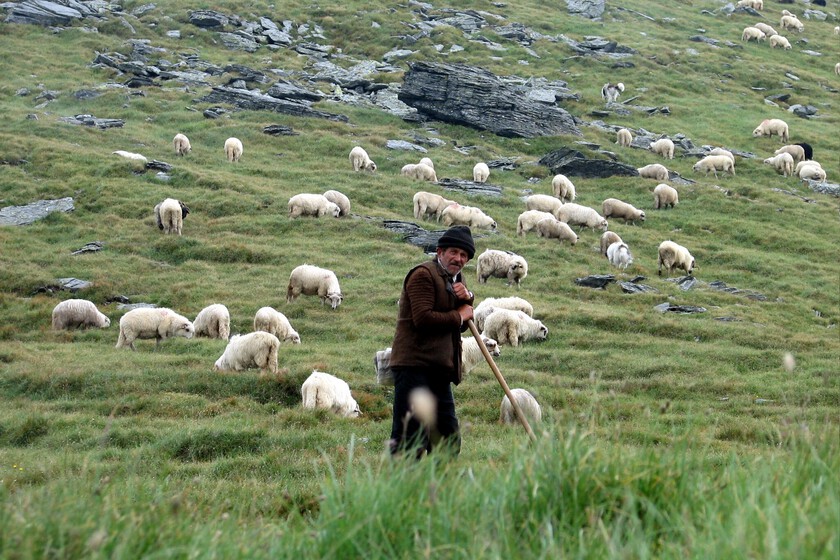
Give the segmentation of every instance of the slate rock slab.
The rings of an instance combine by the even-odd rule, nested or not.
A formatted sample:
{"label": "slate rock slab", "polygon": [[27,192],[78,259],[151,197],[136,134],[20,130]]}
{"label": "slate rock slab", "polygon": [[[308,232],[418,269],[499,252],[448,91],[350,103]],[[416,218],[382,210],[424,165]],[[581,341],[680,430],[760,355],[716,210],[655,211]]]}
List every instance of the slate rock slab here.
{"label": "slate rock slab", "polygon": [[696,306],[680,305],[675,305],[668,302],[665,302],[654,307],[655,310],[661,313],[669,312],[683,314],[703,313],[707,311],[705,308]]}
{"label": "slate rock slab", "polygon": [[574,282],[579,285],[592,288],[605,289],[611,283],[616,281],[616,277],[613,275],[591,275],[584,277],[575,279]]}
{"label": "slate rock slab", "polygon": [[486,183],[477,183],[472,181],[449,178],[440,178],[437,184],[447,190],[460,191],[470,195],[480,195],[496,197],[501,197],[503,189],[503,187]]}
{"label": "slate rock slab", "polygon": [[38,201],[22,206],[11,206],[0,209],[0,225],[27,225],[44,218],[48,215],[54,212],[71,212],[75,209],[72,196],[59,199]]}
{"label": "slate rock slab", "polygon": [[617,175],[622,176],[638,176],[639,174],[636,168],[619,162],[589,158],[580,152],[567,147],[563,147],[543,156],[538,163],[547,167],[555,174],[563,174],[567,176],[574,176],[590,178],[604,178]]}

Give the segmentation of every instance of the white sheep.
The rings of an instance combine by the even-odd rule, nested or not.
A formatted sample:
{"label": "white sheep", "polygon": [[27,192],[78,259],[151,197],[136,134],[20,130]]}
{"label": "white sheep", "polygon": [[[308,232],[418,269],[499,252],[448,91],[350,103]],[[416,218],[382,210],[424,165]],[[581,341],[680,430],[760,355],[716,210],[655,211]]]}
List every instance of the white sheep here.
{"label": "white sheep", "polygon": [[835,74],[840,75],[840,62],[839,62],[835,64],[834,68]]}
{"label": "white sheep", "polygon": [[663,138],[651,143],[649,148],[652,152],[662,156],[662,157],[673,160],[675,147],[674,142],[667,138]]}
{"label": "white sheep", "polygon": [[656,163],[654,164],[650,164],[637,169],[638,172],[641,177],[655,179],[659,181],[664,181],[669,179],[669,171],[664,165]]}
{"label": "white sheep", "polygon": [[771,26],[763,22],[758,22],[753,25],[753,27],[757,28],[763,32],[764,32],[767,37],[771,37],[777,35],[778,35],[777,31]]}
{"label": "white sheep", "polygon": [[547,337],[548,329],[541,321],[534,319],[521,311],[502,309],[497,309],[486,318],[482,335],[495,339],[500,345],[509,344],[516,347],[522,342],[533,339],[543,340]]}
{"label": "white sheep", "polygon": [[69,329],[75,328],[82,329],[90,327],[106,328],[110,326],[110,320],[107,316],[100,312],[94,303],[88,300],[80,299],[69,299],[58,303],[54,308],[52,312],[52,328],[56,330]]}
{"label": "white sheep", "polygon": [[608,103],[616,101],[620,94],[624,92],[625,88],[624,83],[619,83],[615,84],[607,83],[602,86],[601,93],[601,97]]}
{"label": "white sheep", "polygon": [[577,234],[573,231],[569,225],[554,218],[546,218],[538,221],[535,226],[537,236],[549,239],[557,239],[560,244],[564,241],[569,241],[571,245],[576,245],[579,238]]}
{"label": "white sheep", "polygon": [[780,47],[789,50],[793,48],[792,47],[788,39],[781,35],[776,35],[770,36],[769,43],[771,48],[775,48]]}
{"label": "white sheep", "polygon": [[243,147],[242,143],[238,138],[230,137],[224,142],[224,149],[227,160],[232,163],[239,161],[243,153]]}
{"label": "white sheep", "polygon": [[194,334],[194,325],[187,318],[167,308],[138,308],[128,311],[120,320],[120,331],[115,348],[129,347],[133,351],[135,351],[134,341],[138,339],[149,339],[153,338],[156,340],[155,349],[157,350],[161,341],[168,338],[177,337],[192,338]]}
{"label": "white sheep", "polygon": [[782,152],[772,157],[765,159],[764,163],[773,166],[776,171],[786,177],[793,175],[794,165],[794,160],[792,155],[786,152]]}
{"label": "white sheep", "polygon": [[213,365],[213,371],[241,371],[253,367],[259,368],[263,373],[267,371],[277,375],[278,370],[278,350],[280,346],[280,342],[276,336],[264,331],[258,331],[242,335],[232,335],[223,353]]}
{"label": "white sheep", "polygon": [[801,34],[804,30],[804,26],[800,20],[794,15],[783,15],[780,20],[780,27],[783,29],[787,29],[795,31]]}
{"label": "white sheep", "polygon": [[148,163],[148,159],[144,156],[142,154],[130,152],[122,150],[116,150],[111,153],[130,160],[138,162],[142,164]]}
{"label": "white sheep", "polygon": [[826,180],[827,176],[826,171],[822,167],[818,165],[806,164],[801,167],[798,173],[798,177],[803,180],[813,180],[823,182]]}
{"label": "white sheep", "polygon": [[302,193],[289,198],[288,205],[289,218],[292,219],[302,216],[313,216],[317,217],[328,216],[338,218],[341,211],[339,206],[329,200],[326,196],[320,194]]}
{"label": "white sheep", "polygon": [[533,230],[538,222],[544,219],[557,219],[553,213],[536,210],[528,210],[519,214],[517,221],[517,235],[524,236],[529,231]]}
{"label": "white sheep", "polygon": [[657,209],[665,208],[670,206],[672,208],[679,203],[679,198],[678,191],[674,188],[666,184],[662,183],[655,187],[653,192],[654,196],[654,208]]}
{"label": "white sheep", "polygon": [[523,298],[515,296],[510,297],[496,298],[486,298],[479,303],[474,309],[473,314],[473,318],[476,326],[479,331],[483,331],[486,318],[498,309],[503,309],[519,311],[525,313],[529,316],[533,317],[534,312],[532,304]]}
{"label": "white sheep", "polygon": [[448,206],[457,202],[447,199],[437,194],[431,193],[424,191],[418,191],[413,198],[413,207],[415,219],[421,219],[427,215],[435,217],[435,221],[439,222],[443,210]]}
{"label": "white sheep", "polygon": [[804,148],[800,145],[796,144],[791,144],[783,146],[775,151],[773,155],[778,155],[782,153],[786,153],[790,154],[793,158],[795,164],[797,164],[805,159],[805,152]]}
{"label": "white sheep", "polygon": [[353,169],[357,172],[361,170],[372,172],[375,172],[377,168],[376,164],[370,159],[366,151],[361,146],[355,146],[351,151],[349,155],[349,159],[352,165]]}
{"label": "white sheep", "polygon": [[552,189],[555,197],[565,202],[573,202],[576,197],[576,190],[574,185],[565,175],[557,174],[552,178]]}
{"label": "white sheep", "polygon": [[739,0],[736,5],[738,7],[749,7],[758,10],[763,10],[763,0]]}
{"label": "white sheep", "polygon": [[617,242],[619,243],[623,242],[619,235],[612,231],[605,231],[602,235],[600,239],[600,251],[603,256],[607,257],[607,250],[610,245]]}
{"label": "white sheep", "polygon": [[211,338],[218,338],[224,340],[228,340],[230,335],[230,316],[228,308],[222,304],[211,304],[200,311],[193,322],[195,337],[204,336]]}
{"label": "white sheep", "polygon": [[780,119],[765,119],[753,130],[753,137],[765,136],[772,137],[773,135],[777,135],[781,138],[782,142],[788,142],[789,138],[789,128],[786,122]]}
{"label": "white sheep", "polygon": [[414,178],[415,170],[418,164],[409,163],[403,166],[400,171],[400,175],[410,178]]}
{"label": "white sheep", "polygon": [[490,173],[489,168],[485,162],[480,162],[474,165],[473,172],[473,181],[477,183],[484,183],[488,180]]}
{"label": "white sheep", "polygon": [[427,165],[433,169],[435,169],[435,167],[433,161],[428,157],[422,157],[418,163]]}
{"label": "white sheep", "polygon": [[165,234],[177,233],[178,235],[182,235],[183,221],[190,212],[189,208],[182,202],[173,198],[168,198],[155,206],[154,211],[156,222],[159,229],[163,230]]}
{"label": "white sheep", "polygon": [[344,380],[325,372],[314,370],[301,386],[302,404],[303,408],[312,410],[317,409],[325,409],[344,417],[357,417],[361,415],[360,409],[355,399],[353,399],[349,385]]}
{"label": "white sheep", "polygon": [[632,132],[625,128],[617,130],[617,135],[616,144],[625,147],[630,147],[633,141],[633,137]]}
{"label": "white sheep", "polygon": [[466,206],[455,203],[447,206],[441,213],[441,222],[448,227],[454,225],[465,225],[471,228],[487,228],[493,230],[497,229],[497,222],[477,207]]}
{"label": "white sheep", "polygon": [[833,33],[836,35],[840,35],[840,26],[835,26],[833,30]]}
{"label": "white sheep", "polygon": [[614,242],[607,249],[607,259],[612,265],[620,269],[625,270],[629,265],[633,263],[633,258],[626,243],[620,242]]}
{"label": "white sheep", "polygon": [[333,271],[306,264],[303,264],[295,268],[291,273],[287,290],[287,303],[291,303],[300,295],[317,295],[321,300],[322,306],[328,299],[333,311],[342,303],[343,298],[337,277]]}
{"label": "white sheep", "polygon": [[282,313],[271,307],[262,307],[256,312],[253,323],[253,327],[254,331],[264,331],[270,333],[278,338],[281,342],[287,341],[293,344],[301,344],[301,339],[298,333],[292,326],[287,317]]}
{"label": "white sheep", "polygon": [[816,166],[814,167],[822,168],[821,164],[815,160],[802,160],[796,164],[794,170],[794,174],[798,177],[801,170],[804,166]]}
{"label": "white sheep", "polygon": [[566,203],[558,211],[557,219],[572,226],[578,225],[582,228],[587,227],[593,230],[599,229],[605,232],[608,228],[608,221],[594,209],[574,203]]}
{"label": "white sheep", "polygon": [[528,265],[525,258],[513,252],[487,249],[479,255],[477,262],[477,278],[479,283],[485,283],[489,277],[506,278],[508,286],[515,284],[519,288],[523,279],[527,277],[528,269]]}
{"label": "white sheep", "polygon": [[[532,394],[525,389],[515,388],[510,390],[513,398],[521,411],[530,424],[540,423],[542,415],[540,405]],[[500,409],[500,423],[505,424],[518,424],[520,421],[506,393],[501,402]]]}
{"label": "white sheep", "polygon": [[683,269],[689,276],[696,267],[696,261],[687,248],[667,239],[659,245],[658,252],[658,273],[661,277],[663,265],[665,267],[669,276],[675,269]]}
{"label": "white sheep", "polygon": [[437,182],[437,176],[434,168],[423,163],[416,164],[404,166],[403,171],[406,167],[410,167],[410,170],[408,174],[404,173],[403,174],[418,180],[433,182]]}
{"label": "white sheep", "polygon": [[328,190],[322,194],[327,200],[335,204],[339,207],[339,217],[343,217],[350,214],[351,204],[348,197],[339,191],[335,190]]}
{"label": "white sheep", "polygon": [[636,208],[630,204],[615,198],[608,198],[603,201],[602,206],[603,214],[604,218],[608,219],[613,217],[623,219],[625,223],[629,222],[634,225],[637,220],[644,222],[646,217],[645,212]]}
{"label": "white sheep", "polygon": [[758,42],[766,39],[766,34],[756,27],[748,26],[743,29],[741,41],[747,41],[754,40]]}
{"label": "white sheep", "polygon": [[703,158],[693,165],[692,169],[696,172],[703,172],[707,176],[710,171],[714,174],[715,178],[717,178],[717,170],[728,172],[735,176],[734,164],[730,158],[722,155],[711,155]]}
{"label": "white sheep", "polygon": [[735,158],[734,154],[730,151],[720,147],[715,147],[709,151],[706,155],[723,155],[727,157],[732,160],[733,164],[735,163]]}
{"label": "white sheep", "polygon": [[[473,336],[466,338],[461,338],[461,365],[462,373],[465,374],[474,369],[477,365],[485,360],[484,356],[480,349],[477,340]],[[495,357],[500,356],[501,352],[497,341],[487,337],[482,337],[482,341],[490,354]]]}
{"label": "white sheep", "polygon": [[191,145],[189,140],[187,136],[181,133],[179,133],[174,136],[173,141],[174,150],[176,155],[181,156],[188,155],[191,151]]}
{"label": "white sheep", "polygon": [[551,213],[551,214],[556,215],[556,211],[564,204],[561,200],[553,196],[541,194],[535,194],[525,198],[525,203],[527,210],[534,210]]}

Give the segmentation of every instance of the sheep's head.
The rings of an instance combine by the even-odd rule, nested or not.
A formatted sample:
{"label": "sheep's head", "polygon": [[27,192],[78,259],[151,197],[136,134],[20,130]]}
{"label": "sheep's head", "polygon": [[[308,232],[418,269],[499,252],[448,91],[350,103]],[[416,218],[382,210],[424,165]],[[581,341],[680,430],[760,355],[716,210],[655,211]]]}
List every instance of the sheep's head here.
{"label": "sheep's head", "polygon": [[296,332],[292,331],[289,335],[286,336],[284,340],[287,341],[291,342],[293,344],[300,344],[301,340],[299,334]]}
{"label": "sheep's head", "polygon": [[489,353],[493,356],[496,357],[500,356],[500,349],[497,341],[491,338],[482,335],[482,340]]}
{"label": "sheep's head", "polygon": [[193,337],[194,333],[194,327],[192,323],[188,320],[184,319],[185,320],[177,320],[173,323],[171,335],[183,337],[188,339]]}
{"label": "sheep's head", "polygon": [[539,340],[545,340],[547,337],[548,333],[548,329],[544,324],[540,323],[540,325],[536,338]]}
{"label": "sheep's head", "polygon": [[186,218],[187,216],[190,212],[189,208],[182,202],[179,201],[182,213],[182,219]]}
{"label": "sheep's head", "polygon": [[644,211],[640,211],[639,215],[639,219],[642,221],[645,221],[646,217],[645,213]]}
{"label": "sheep's head", "polygon": [[101,316],[101,321],[100,328],[106,328],[110,327],[111,322],[109,318],[103,314]]}
{"label": "sheep's head", "polygon": [[377,166],[376,165],[373,161],[369,161],[369,163],[365,166],[366,170],[371,171],[369,172],[374,172],[377,170]]}
{"label": "sheep's head", "polygon": [[343,294],[335,292],[331,292],[326,295],[325,300],[329,301],[332,309],[334,310],[342,303],[343,299]]}

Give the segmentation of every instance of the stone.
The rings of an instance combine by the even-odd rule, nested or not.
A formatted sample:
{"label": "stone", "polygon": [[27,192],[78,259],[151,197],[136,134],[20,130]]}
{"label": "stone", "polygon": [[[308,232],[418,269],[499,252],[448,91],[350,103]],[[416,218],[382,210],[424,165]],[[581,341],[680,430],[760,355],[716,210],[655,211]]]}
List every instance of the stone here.
{"label": "stone", "polygon": [[605,0],[567,0],[567,9],[570,14],[582,16],[589,19],[596,20],[600,20],[605,10]]}
{"label": "stone", "polygon": [[724,281],[713,281],[708,284],[710,288],[736,295],[743,295],[748,298],[759,301],[767,301],[768,299],[766,295],[750,290],[744,290],[733,287],[729,287]]}
{"label": "stone", "polygon": [[90,288],[94,285],[92,282],[75,278],[58,278],[59,285],[62,289],[74,292],[84,289]]}
{"label": "stone", "polygon": [[806,105],[794,104],[789,107],[788,111],[793,113],[797,116],[803,118],[809,118],[816,115],[818,111],[816,107],[810,105]]}
{"label": "stone", "polygon": [[604,178],[614,176],[639,176],[636,168],[628,165],[612,161],[588,158],[578,151],[564,147],[543,156],[538,163],[549,168],[553,174],[563,174],[567,176],[573,176],[589,178]]}
{"label": "stone", "polygon": [[287,136],[298,135],[299,133],[295,131],[290,127],[287,126],[274,124],[275,125],[268,125],[263,128],[263,132],[270,135],[277,136]]}
{"label": "stone", "polygon": [[190,23],[198,27],[208,29],[223,28],[228,25],[230,21],[228,17],[222,13],[210,10],[197,10],[189,13],[189,19]]}
{"label": "stone", "polygon": [[310,107],[308,103],[302,100],[286,100],[255,92],[230,88],[222,86],[217,86],[212,88],[210,93],[199,100],[203,102],[231,104],[242,109],[255,110],[264,110],[304,117],[317,117],[335,121],[345,122],[349,120],[346,116],[315,110]]}
{"label": "stone", "polygon": [[72,252],[71,255],[76,255],[91,252],[96,252],[101,251],[104,247],[104,243],[100,241],[94,241],[86,244],[78,250]]}
{"label": "stone", "polygon": [[418,151],[424,154],[429,151],[425,148],[416,144],[401,140],[387,140],[386,143],[386,148],[396,150]]}
{"label": "stone", "polygon": [[582,278],[577,278],[574,280],[575,284],[582,286],[600,289],[605,289],[611,283],[616,281],[616,277],[613,275],[590,275]]}
{"label": "stone", "polygon": [[631,294],[644,293],[658,293],[659,290],[651,286],[646,285],[642,284],[638,284],[631,281],[632,282],[619,282],[619,286],[620,286],[623,292]]}
{"label": "stone", "polygon": [[101,129],[120,127],[124,126],[125,122],[120,119],[107,119],[97,118],[87,114],[82,114],[71,117],[60,117],[59,120],[67,123],[88,126],[94,126]]}
{"label": "stone", "polygon": [[44,0],[27,0],[23,2],[3,5],[11,8],[5,20],[6,23],[32,24],[46,26],[70,25],[75,20],[79,20],[91,16],[98,16],[96,9],[86,3],[73,0],[66,0],[55,2]]}
{"label": "stone", "polygon": [[22,206],[11,206],[0,209],[0,225],[27,225],[44,218],[54,212],[70,212],[74,211],[74,201],[70,196],[65,198],[48,200],[41,200]]}
{"label": "stone", "polygon": [[654,307],[655,310],[661,313],[669,312],[683,314],[703,313],[707,311],[706,309],[702,307],[682,305],[675,305],[668,302],[665,302]]}
{"label": "stone", "polygon": [[501,186],[494,185],[487,183],[477,183],[469,180],[465,180],[449,178],[439,178],[437,184],[446,190],[457,191],[461,191],[469,195],[479,195],[495,197],[501,197],[503,190]]}

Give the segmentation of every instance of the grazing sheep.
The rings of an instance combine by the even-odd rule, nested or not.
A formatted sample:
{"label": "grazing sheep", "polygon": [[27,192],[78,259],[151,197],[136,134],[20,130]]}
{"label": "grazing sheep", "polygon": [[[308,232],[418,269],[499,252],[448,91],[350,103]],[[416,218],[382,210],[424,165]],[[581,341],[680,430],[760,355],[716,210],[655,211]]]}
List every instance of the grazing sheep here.
{"label": "grazing sheep", "polygon": [[608,219],[613,217],[623,219],[625,223],[629,222],[634,225],[636,220],[645,221],[645,212],[637,209],[630,204],[614,198],[608,198],[603,201],[602,206],[604,218]]}
{"label": "grazing sheep", "polygon": [[144,156],[142,154],[130,152],[122,150],[117,150],[112,152],[112,154],[118,155],[126,159],[139,162],[143,164],[148,163],[148,159]]}
{"label": "grazing sheep", "polygon": [[[541,423],[541,409],[539,404],[532,394],[525,389],[517,388],[511,389],[511,394],[519,408],[530,424]],[[500,423],[505,424],[518,424],[520,421],[510,400],[506,393],[501,402],[500,409]]]}
{"label": "grazing sheep", "polygon": [[528,210],[521,213],[517,220],[517,235],[524,236],[529,231],[535,228],[538,222],[544,219],[557,219],[553,213],[536,210]]}
{"label": "grazing sheep", "polygon": [[752,26],[764,32],[767,37],[771,37],[777,35],[778,35],[777,31],[771,26],[763,22],[755,23],[755,24]]}
{"label": "grazing sheep", "polygon": [[176,155],[181,156],[188,155],[191,151],[191,145],[189,140],[187,136],[181,133],[179,133],[174,136],[173,141],[174,150]]}
{"label": "grazing sheep", "polygon": [[607,83],[602,86],[601,93],[601,97],[608,103],[616,101],[620,94],[624,92],[625,88],[624,83],[619,83],[615,84]]}
{"label": "grazing sheep", "polygon": [[715,147],[709,151],[706,155],[723,155],[727,157],[732,160],[733,164],[735,163],[735,157],[732,152],[723,148]]}
{"label": "grazing sheep", "polygon": [[253,367],[259,368],[264,374],[267,369],[273,374],[277,374],[278,368],[278,350],[280,346],[280,342],[277,337],[267,332],[259,331],[241,335],[235,335],[231,337],[223,353],[213,365],[213,371],[241,371]]}
{"label": "grazing sheep", "polygon": [[535,194],[526,198],[525,203],[527,210],[534,210],[551,213],[551,214],[556,215],[556,211],[564,204],[561,200],[553,196],[541,194]]}
{"label": "grazing sheep", "polygon": [[813,180],[823,182],[826,180],[827,176],[826,171],[818,165],[806,164],[801,167],[798,173],[799,178],[803,180]]}
{"label": "grazing sheep", "polygon": [[360,408],[351,393],[350,387],[344,380],[325,372],[313,370],[312,374],[305,380],[301,387],[302,401],[303,408],[312,410],[317,409],[325,409],[344,417],[357,417],[361,415]]}
{"label": "grazing sheep", "polygon": [[487,228],[493,230],[497,229],[497,223],[490,217],[477,207],[465,206],[455,203],[447,206],[441,213],[441,222],[448,227],[454,225],[465,225],[471,228]]}
{"label": "grazing sheep", "polygon": [[775,48],[780,47],[788,50],[793,49],[788,39],[783,36],[777,34],[770,37],[769,42],[771,48]]}
{"label": "grazing sheep", "polygon": [[763,0],[739,0],[736,5],[738,7],[748,7],[752,8],[756,10],[763,10]]}
{"label": "grazing sheep", "polygon": [[772,165],[776,171],[786,177],[793,175],[794,163],[794,159],[788,152],[782,152],[772,157],[765,159],[763,163]]}
{"label": "grazing sheep", "polygon": [[660,184],[655,187],[653,192],[654,196],[654,209],[661,209],[670,206],[672,208],[679,203],[678,191],[674,188],[666,184]]}
{"label": "grazing sheep", "polygon": [[835,26],[833,32],[836,35],[840,35],[840,26]]}
{"label": "grazing sheep", "polygon": [[696,172],[702,171],[707,176],[710,171],[714,174],[715,178],[717,178],[717,170],[728,172],[735,176],[733,161],[728,157],[721,155],[710,155],[712,156],[707,156],[698,161],[692,168]]}
{"label": "grazing sheep", "polygon": [[641,177],[655,179],[659,181],[663,181],[668,180],[669,176],[668,168],[661,164],[655,163],[636,169]]}
{"label": "grazing sheep", "polygon": [[497,309],[486,318],[482,335],[495,339],[500,345],[509,344],[513,346],[517,346],[521,343],[532,339],[543,340],[547,337],[548,331],[547,327],[540,321],[532,318],[522,311],[502,309]]}
{"label": "grazing sheep", "polygon": [[754,129],[753,133],[753,137],[765,136],[772,137],[774,134],[779,136],[783,142],[788,142],[789,138],[789,128],[786,122],[780,119],[766,119],[761,122],[759,126]]}
{"label": "grazing sheep", "polygon": [[809,160],[813,160],[813,150],[811,144],[800,142],[795,144],[803,148],[804,154],[804,159]]}
{"label": "grazing sheep", "polygon": [[607,258],[612,265],[622,270],[626,270],[629,265],[633,263],[633,258],[627,245],[622,242],[615,242],[610,245],[607,250]]}
{"label": "grazing sheep", "polygon": [[560,244],[565,240],[569,241],[571,245],[576,245],[579,238],[577,234],[573,231],[569,225],[554,218],[547,218],[538,221],[535,226],[538,237],[543,237],[549,239],[557,239]]}
{"label": "grazing sheep", "polygon": [[326,196],[319,194],[301,193],[289,198],[288,205],[289,218],[292,219],[302,216],[313,216],[317,217],[328,216],[338,218],[341,211],[339,206],[329,200]]}
{"label": "grazing sheep", "polygon": [[758,42],[766,39],[766,34],[759,29],[754,27],[749,26],[743,29],[741,41],[747,41],[754,40]]}
{"label": "grazing sheep", "polygon": [[414,218],[419,220],[427,215],[435,217],[435,221],[439,222],[443,210],[448,206],[457,202],[447,199],[437,194],[431,193],[424,191],[420,191],[414,194],[413,200]]}
{"label": "grazing sheep", "polygon": [[193,322],[194,332],[196,337],[203,336],[228,340],[230,335],[230,316],[228,308],[222,304],[211,304],[200,311]]}
{"label": "grazing sheep", "polygon": [[192,338],[194,334],[194,325],[187,318],[167,308],[138,308],[128,311],[120,320],[120,331],[115,348],[120,348],[128,346],[132,351],[136,351],[134,341],[138,339],[149,339],[153,338],[156,340],[155,351],[162,340],[178,336],[186,338]]}
{"label": "grazing sheep", "polygon": [[189,208],[182,202],[173,198],[168,198],[155,206],[154,211],[156,222],[159,229],[163,230],[165,234],[176,233],[180,236],[182,233],[183,221],[190,212]]}
{"label": "grazing sheep", "polygon": [[795,31],[801,34],[804,30],[804,26],[800,20],[796,16],[792,15],[783,15],[780,20],[780,27],[783,29],[787,29]]}
{"label": "grazing sheep", "polygon": [[674,242],[668,240],[663,242],[659,245],[658,252],[658,273],[661,277],[663,265],[665,267],[669,276],[675,269],[682,269],[690,276],[696,265],[695,259],[686,248]]}
{"label": "grazing sheep", "polygon": [[615,232],[609,231],[605,231],[602,235],[600,239],[600,251],[603,256],[607,257],[607,251],[608,247],[614,243],[618,242],[619,243],[623,242],[621,238]]}
{"label": "grazing sheep", "polygon": [[787,153],[791,155],[795,164],[796,164],[806,159],[805,152],[804,148],[801,145],[795,144],[783,146],[775,151],[773,155],[778,155],[782,153]]}
{"label": "grazing sheep", "polygon": [[528,266],[527,261],[523,257],[512,252],[488,249],[486,249],[478,258],[476,267],[478,282],[485,283],[489,277],[506,278],[508,287],[514,283],[519,288],[522,280],[527,276],[528,270]]}
{"label": "grazing sheep", "polygon": [[433,182],[437,182],[437,178],[436,173],[434,168],[430,166],[423,163],[419,163],[414,165],[412,174],[410,176],[418,180]]}
{"label": "grazing sheep", "polygon": [[474,165],[473,172],[473,178],[474,182],[479,183],[484,183],[488,180],[490,172],[489,168],[486,163],[480,162]]}
{"label": "grazing sheep", "polygon": [[805,166],[814,166],[820,168],[822,168],[821,164],[815,160],[807,159],[797,163],[794,169],[794,175],[799,176],[800,170]]}
{"label": "grazing sheep", "polygon": [[400,175],[405,177],[414,178],[415,170],[418,164],[405,164],[400,171]]}
{"label": "grazing sheep", "polygon": [[[476,339],[472,336],[467,338],[461,338],[461,357],[462,371],[465,375],[485,359]],[[497,341],[487,337],[482,336],[482,341],[490,354],[495,357],[500,356],[500,349]]]}
{"label": "grazing sheep", "polygon": [[243,147],[242,143],[238,138],[230,137],[224,142],[224,149],[228,162],[238,162],[243,154]]}
{"label": "grazing sheep", "polygon": [[287,303],[291,303],[300,295],[317,295],[321,300],[322,306],[328,299],[334,311],[342,302],[343,298],[337,277],[333,271],[306,264],[303,264],[295,268],[291,273],[287,290]]}
{"label": "grazing sheep", "polygon": [[574,185],[565,175],[557,174],[552,180],[552,188],[555,197],[565,202],[573,202],[576,197],[576,190]]}
{"label": "grazing sheep", "polygon": [[483,331],[486,318],[491,314],[498,309],[503,309],[520,311],[532,317],[534,312],[532,304],[525,299],[515,296],[510,297],[496,298],[486,298],[474,308],[473,317],[476,326],[479,331]]}
{"label": "grazing sheep", "polygon": [[834,68],[835,74],[840,75],[840,62],[839,62],[835,64]]}
{"label": "grazing sheep", "polygon": [[55,330],[70,329],[75,328],[82,329],[90,327],[106,328],[110,326],[110,319],[105,315],[99,311],[94,303],[88,300],[80,299],[69,299],[58,303],[54,308],[52,312],[52,328]]}
{"label": "grazing sheep", "polygon": [[428,157],[422,157],[418,163],[427,165],[433,169],[435,169],[435,167],[432,160]]}
{"label": "grazing sheep", "polygon": [[285,315],[271,307],[262,307],[256,312],[253,323],[253,327],[254,331],[262,331],[267,332],[277,337],[281,342],[286,341],[296,344],[300,344],[301,340],[300,336],[291,325],[288,319]]}
{"label": "grazing sheep", "polygon": [[650,150],[655,153],[665,158],[670,159],[674,159],[674,151],[675,147],[674,142],[667,138],[662,138],[650,144]]}
{"label": "grazing sheep", "polygon": [[605,232],[608,228],[608,221],[595,210],[591,208],[574,203],[567,203],[561,207],[556,218],[572,226],[577,225],[582,228],[587,227],[593,230],[599,229]]}
{"label": "grazing sheep", "polygon": [[342,193],[336,190],[328,190],[322,194],[326,199],[339,207],[339,217],[343,217],[349,215],[351,207],[350,199]]}
{"label": "grazing sheep", "polygon": [[633,139],[632,133],[626,128],[622,128],[617,131],[617,137],[616,144],[617,144],[623,147],[630,147],[632,143]]}
{"label": "grazing sheep", "polygon": [[349,155],[349,159],[352,165],[353,169],[357,172],[361,170],[372,172],[375,172],[377,168],[376,164],[370,159],[366,151],[359,146],[355,146],[351,151]]}

